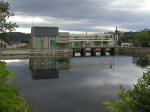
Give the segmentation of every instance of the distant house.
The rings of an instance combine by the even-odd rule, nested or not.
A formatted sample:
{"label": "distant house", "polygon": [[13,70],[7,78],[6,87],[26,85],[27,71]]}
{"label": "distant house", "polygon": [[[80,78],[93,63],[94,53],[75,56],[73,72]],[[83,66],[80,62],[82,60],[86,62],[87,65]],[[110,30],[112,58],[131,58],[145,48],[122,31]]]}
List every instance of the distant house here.
{"label": "distant house", "polygon": [[145,29],[140,31],[145,32],[146,32],[150,31],[150,29]]}
{"label": "distant house", "polygon": [[32,27],[31,30],[31,36],[29,40],[29,47],[32,49],[43,49],[58,48],[67,48],[70,44],[69,37],[69,33],[61,32],[59,34],[59,28],[57,27]]}
{"label": "distant house", "polygon": [[0,39],[0,48],[6,48],[8,44],[4,41]]}
{"label": "distant house", "polygon": [[133,43],[121,43],[121,47],[126,47],[130,48],[133,47]]}
{"label": "distant house", "polygon": [[11,45],[7,48],[27,48],[28,46],[29,45],[25,43],[21,43],[20,41],[16,42],[11,42]]}
{"label": "distant house", "polygon": [[11,48],[20,48],[21,44],[20,40],[19,42],[11,42]]}

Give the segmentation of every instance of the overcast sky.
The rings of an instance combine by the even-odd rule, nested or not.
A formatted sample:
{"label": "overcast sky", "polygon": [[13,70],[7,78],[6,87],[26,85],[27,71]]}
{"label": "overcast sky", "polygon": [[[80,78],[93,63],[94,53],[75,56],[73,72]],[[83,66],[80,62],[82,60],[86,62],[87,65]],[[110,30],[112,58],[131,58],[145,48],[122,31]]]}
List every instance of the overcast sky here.
{"label": "overcast sky", "polygon": [[58,26],[61,31],[83,32],[101,32],[114,31],[116,26],[118,26],[118,30],[119,29],[123,31],[133,31],[140,30],[146,28],[150,28],[150,0],[3,0],[9,2],[13,12],[15,13],[15,17],[11,18],[12,21],[16,22],[19,26],[16,31],[25,32],[30,32],[33,23],[33,26]]}

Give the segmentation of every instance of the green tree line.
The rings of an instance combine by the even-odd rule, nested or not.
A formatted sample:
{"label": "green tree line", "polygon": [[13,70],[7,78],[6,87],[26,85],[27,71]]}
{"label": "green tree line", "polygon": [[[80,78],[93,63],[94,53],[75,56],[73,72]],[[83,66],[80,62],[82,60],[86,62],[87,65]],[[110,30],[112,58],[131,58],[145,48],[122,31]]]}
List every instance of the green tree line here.
{"label": "green tree line", "polygon": [[142,31],[140,32],[126,32],[122,35],[123,36],[119,38],[119,40],[118,44],[125,43],[133,43],[135,47],[150,47],[150,32],[148,31]]}

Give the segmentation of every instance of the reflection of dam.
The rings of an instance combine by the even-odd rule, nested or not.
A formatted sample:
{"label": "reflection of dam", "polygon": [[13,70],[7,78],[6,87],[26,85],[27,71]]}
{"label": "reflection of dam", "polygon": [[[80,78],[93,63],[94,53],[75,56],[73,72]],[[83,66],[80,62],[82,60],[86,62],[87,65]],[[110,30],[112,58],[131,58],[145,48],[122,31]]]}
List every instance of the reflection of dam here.
{"label": "reflection of dam", "polygon": [[69,59],[67,58],[58,58],[42,57],[36,57],[38,58],[33,57],[35,58],[30,58],[29,61],[30,69],[32,72],[32,77],[34,80],[43,79],[55,79],[59,77],[59,71],[57,70],[69,69],[70,64],[69,63]]}
{"label": "reflection of dam", "polygon": [[97,69],[95,70],[110,69],[114,69],[114,58],[112,57],[93,57],[83,58],[79,57],[77,58],[72,58],[70,61],[70,70],[90,70]]}
{"label": "reflection of dam", "polygon": [[57,79],[59,77],[58,74],[58,70],[54,70],[52,71],[51,69],[51,71],[38,70],[34,71],[34,73],[32,74],[32,78],[35,80],[44,79]]}
{"label": "reflection of dam", "polygon": [[70,71],[79,70],[79,71],[86,70],[94,70],[113,69],[114,67],[114,58],[112,57],[86,57],[82,58],[82,57],[71,58],[65,57],[58,58],[46,57],[34,57],[29,59],[30,70],[32,71],[32,77],[34,80],[43,79],[55,79],[59,78],[59,70],[72,70]]}

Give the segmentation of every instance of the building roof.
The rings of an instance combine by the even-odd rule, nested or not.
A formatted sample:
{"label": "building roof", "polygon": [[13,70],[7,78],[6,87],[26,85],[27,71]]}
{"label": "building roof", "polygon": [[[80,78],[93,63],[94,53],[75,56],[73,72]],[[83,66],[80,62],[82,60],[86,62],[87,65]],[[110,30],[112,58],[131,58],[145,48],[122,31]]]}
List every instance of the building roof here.
{"label": "building roof", "polygon": [[32,27],[31,30],[31,35],[34,36],[47,36],[54,37],[58,36],[58,27]]}
{"label": "building roof", "polygon": [[59,32],[59,36],[69,36],[69,32]]}

